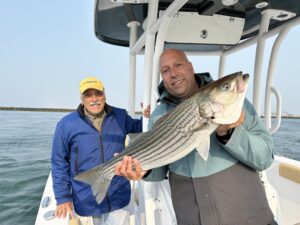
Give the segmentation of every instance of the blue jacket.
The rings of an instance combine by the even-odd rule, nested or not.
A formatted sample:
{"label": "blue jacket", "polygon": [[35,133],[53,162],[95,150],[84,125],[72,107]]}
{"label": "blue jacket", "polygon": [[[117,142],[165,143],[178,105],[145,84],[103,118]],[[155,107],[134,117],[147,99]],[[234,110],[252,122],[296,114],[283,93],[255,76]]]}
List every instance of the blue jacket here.
{"label": "blue jacket", "polygon": [[53,141],[51,162],[52,168],[53,187],[57,204],[61,204],[66,202],[73,201],[75,212],[82,216],[95,216],[122,208],[129,203],[131,191],[129,182],[124,178],[119,176],[115,176],[110,185],[107,196],[99,205],[97,203],[92,193],[90,186],[86,184],[73,179],[75,175],[92,168],[113,158],[115,153],[121,152],[125,147],[125,138],[128,133],[142,132],[142,120],[132,119],[125,110],[105,105],[106,114],[102,124],[100,133],[85,116],[83,108],[81,104],[76,111],[69,114],[61,119],[57,125],[55,132]]}

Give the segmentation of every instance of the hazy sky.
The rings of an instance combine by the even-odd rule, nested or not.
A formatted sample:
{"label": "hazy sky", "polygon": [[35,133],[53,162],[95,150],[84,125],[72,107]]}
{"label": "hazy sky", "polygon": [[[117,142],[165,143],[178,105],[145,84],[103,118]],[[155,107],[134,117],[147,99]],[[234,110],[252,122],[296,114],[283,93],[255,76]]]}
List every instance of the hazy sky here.
{"label": "hazy sky", "polygon": [[[0,106],[33,107],[76,108],[79,102],[79,81],[87,76],[96,76],[105,83],[107,97],[110,104],[126,108],[128,103],[128,48],[109,45],[98,40],[95,36],[93,27],[94,1],[90,0],[31,0],[23,1],[1,0],[0,7]],[[299,57],[300,47],[299,43],[300,37],[300,25],[295,30],[291,31],[281,47],[276,69],[276,76],[273,84],[281,92],[283,101],[282,109],[291,113],[300,114],[300,105],[298,99],[300,95]],[[254,51],[255,47],[251,47],[238,55],[229,57],[227,61],[226,73],[242,70],[252,75],[253,71]],[[210,72],[215,78],[218,70],[218,57],[190,57],[197,72]],[[143,62],[140,56],[138,62],[139,66],[137,78],[137,102],[142,101],[143,74]],[[252,100],[252,92],[249,88],[248,97]],[[267,64],[265,59],[264,73],[266,73]],[[267,60],[270,51],[266,51]]]}

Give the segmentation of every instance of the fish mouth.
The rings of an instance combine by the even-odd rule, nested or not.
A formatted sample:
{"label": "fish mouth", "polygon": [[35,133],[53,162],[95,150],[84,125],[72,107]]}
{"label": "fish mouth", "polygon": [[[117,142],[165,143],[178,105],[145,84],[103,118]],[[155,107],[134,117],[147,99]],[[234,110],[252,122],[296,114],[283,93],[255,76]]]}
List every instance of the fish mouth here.
{"label": "fish mouth", "polygon": [[243,80],[244,82],[248,82],[249,78],[249,74],[243,74]]}
{"label": "fish mouth", "polygon": [[246,90],[249,78],[249,74],[244,74],[240,77],[241,78],[237,80],[237,91],[238,93],[242,93]]}

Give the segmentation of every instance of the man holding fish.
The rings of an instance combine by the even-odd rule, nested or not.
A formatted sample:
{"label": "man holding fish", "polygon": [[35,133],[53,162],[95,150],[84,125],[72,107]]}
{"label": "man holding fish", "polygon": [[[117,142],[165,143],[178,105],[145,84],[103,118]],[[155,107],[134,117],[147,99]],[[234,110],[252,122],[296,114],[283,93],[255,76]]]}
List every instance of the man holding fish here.
{"label": "man holding fish", "polygon": [[[181,124],[176,124],[178,128],[175,133],[169,133],[166,140],[160,139],[159,147],[168,146],[176,151],[177,145],[189,148],[195,143],[193,150],[184,155],[162,163],[145,162],[144,158],[130,151],[130,144],[126,156],[121,155],[118,159],[123,161],[115,164],[115,174],[123,176],[131,180],[161,181],[168,177],[170,184],[173,205],[178,225],[190,225],[194,224],[201,225],[272,225],[277,224],[274,220],[266,198],[264,189],[258,173],[271,165],[273,161],[273,144],[272,139],[252,105],[242,96],[242,101],[236,99],[236,95],[229,95],[228,101],[241,101],[241,107],[237,104],[228,107],[221,104],[223,96],[222,92],[245,92],[248,77],[243,75],[242,80],[234,83],[221,79],[222,84],[216,83],[218,87],[210,86],[211,79],[208,74],[195,74],[192,65],[182,51],[174,49],[166,49],[160,57],[160,68],[163,84],[159,87],[160,97],[160,104],[151,115],[149,123],[149,136],[154,137],[150,129],[160,132],[156,138],[164,134],[168,129],[156,128],[166,121],[165,127],[171,127],[174,119],[179,119],[178,115],[187,117]],[[181,108],[185,113],[180,112],[177,108],[186,103],[186,99],[191,99],[202,85],[208,88],[200,88],[201,95],[207,95],[201,99],[201,103],[192,111],[187,110],[186,106]],[[187,121],[188,115],[195,112],[200,114],[200,121],[193,121],[201,125],[193,127],[187,132],[184,127],[191,126]],[[182,143],[178,140],[170,145],[171,140],[185,131],[182,139],[190,133],[198,133],[198,138],[190,137]],[[153,147],[153,152],[159,152],[157,148]],[[194,142],[186,144],[190,138]],[[144,142],[141,137],[139,143]],[[209,115],[209,118],[203,115]]]}

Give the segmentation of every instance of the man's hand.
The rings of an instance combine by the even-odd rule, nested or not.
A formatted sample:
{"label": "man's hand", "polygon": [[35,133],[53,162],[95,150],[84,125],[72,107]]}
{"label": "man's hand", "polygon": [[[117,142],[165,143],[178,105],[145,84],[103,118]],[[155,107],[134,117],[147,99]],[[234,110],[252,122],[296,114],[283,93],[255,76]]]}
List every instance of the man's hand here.
{"label": "man's hand", "polygon": [[244,122],[245,116],[244,112],[242,110],[240,117],[235,123],[231,124],[219,125],[219,126],[216,131],[217,135],[219,136],[223,136],[227,134],[229,130],[239,126]]}
{"label": "man's hand", "polygon": [[61,218],[61,217],[63,218],[67,217],[66,216],[68,212],[70,216],[72,220],[73,218],[74,220],[75,216],[73,211],[73,207],[72,202],[67,202],[63,203],[59,205],[57,205],[55,215],[56,217]]}
{"label": "man's hand", "polygon": [[[143,111],[143,115],[145,118],[149,118],[150,116],[150,105],[148,105]],[[143,103],[141,103],[141,107],[143,108]]]}
{"label": "man's hand", "polygon": [[123,176],[127,178],[129,180],[139,180],[143,178],[147,171],[142,171],[139,163],[137,159],[133,159],[132,157],[128,156],[124,156],[123,160],[117,164],[117,165],[115,168],[115,175]]}

